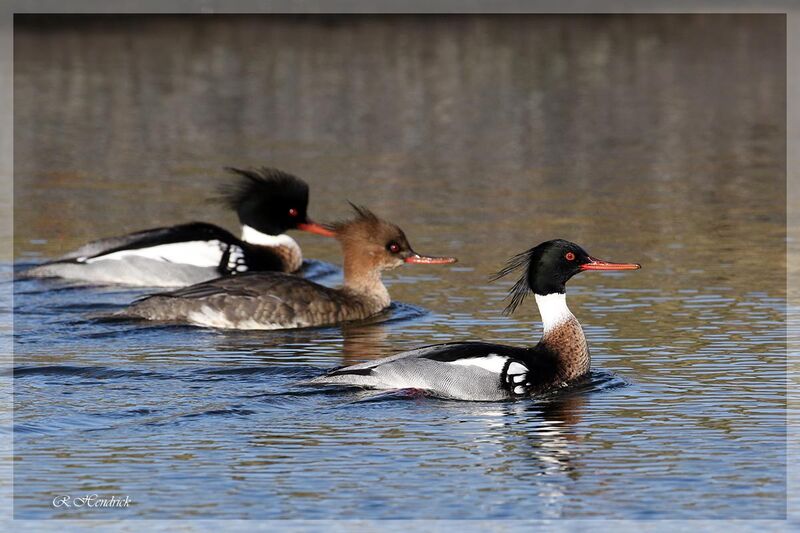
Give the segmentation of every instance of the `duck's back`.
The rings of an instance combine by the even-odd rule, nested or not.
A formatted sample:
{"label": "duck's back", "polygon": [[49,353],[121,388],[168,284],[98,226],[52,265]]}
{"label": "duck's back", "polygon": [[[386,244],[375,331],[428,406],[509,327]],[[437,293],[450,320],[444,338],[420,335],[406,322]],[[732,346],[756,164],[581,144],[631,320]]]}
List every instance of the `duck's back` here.
{"label": "duck's back", "polygon": [[210,280],[229,273],[235,273],[247,267],[256,270],[283,270],[283,262],[280,256],[268,248],[248,245],[224,229],[212,224],[197,222],[168,227],[157,228],[91,242],[53,261],[32,268],[23,273],[23,277],[54,277],[100,284],[121,284],[160,287],[183,287]]}
{"label": "duck's back", "polygon": [[31,268],[23,273],[23,277],[55,277],[100,284],[123,284],[145,286],[176,287],[197,283],[220,276],[226,267],[226,260],[232,255],[241,255],[238,239],[227,231],[215,225],[204,223],[190,223],[176,226],[150,229],[121,236],[93,241],[53,261]]}
{"label": "duck's back", "polygon": [[[524,386],[527,392],[533,369],[522,362],[530,360],[531,351],[523,348],[484,342],[459,342],[427,346],[384,358],[338,369],[309,382],[316,385],[339,385],[356,386],[379,389],[396,389],[413,388],[427,391],[435,395],[447,398],[478,401],[502,400],[513,396],[515,387]],[[540,378],[542,371],[537,367],[534,372]]]}
{"label": "duck's back", "polygon": [[185,323],[203,326],[234,329],[283,329],[327,325],[366,318],[382,310],[371,299],[359,297],[345,290],[333,289],[294,275],[277,272],[256,272],[220,278],[174,291],[150,296],[136,302],[118,315],[153,320]]}

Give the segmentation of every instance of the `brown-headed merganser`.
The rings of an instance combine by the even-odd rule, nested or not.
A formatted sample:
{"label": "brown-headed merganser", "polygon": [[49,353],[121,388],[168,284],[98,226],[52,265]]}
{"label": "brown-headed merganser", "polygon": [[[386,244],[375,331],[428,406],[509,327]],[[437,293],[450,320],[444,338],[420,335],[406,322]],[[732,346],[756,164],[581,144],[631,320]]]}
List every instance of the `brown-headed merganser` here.
{"label": "brown-headed merganser", "polygon": [[462,342],[441,344],[423,347],[384,358],[337,369],[305,383],[315,385],[342,385],[386,390],[397,389],[418,389],[436,396],[460,400],[491,401],[523,397],[567,384],[586,375],[590,367],[589,351],[582,327],[566,305],[565,284],[575,274],[589,270],[632,270],[641,268],[639,264],[606,262],[592,257],[576,244],[563,240],[552,240],[541,244],[514,257],[494,280],[521,268],[525,272],[510,291],[510,301],[504,313],[510,314],[520,305],[529,292],[533,292],[542,318],[544,333],[538,344],[530,348],[480,342]]}
{"label": "brown-headed merganser", "polygon": [[303,258],[298,243],[284,232],[293,228],[330,237],[332,233],[322,226],[309,220],[307,214],[309,186],[296,176],[274,169],[245,170],[227,168],[238,177],[238,181],[221,189],[223,202],[237,212],[242,228],[242,235],[240,239],[222,228],[208,223],[196,222],[141,231],[122,236],[93,241],[56,260],[33,267],[22,273],[23,277],[54,277],[100,284],[119,284],[162,287],[181,287],[228,275],[252,271],[271,271],[294,272],[302,266]]}
{"label": "brown-headed merganser", "polygon": [[235,329],[283,329],[330,325],[367,318],[386,309],[391,303],[389,294],[381,279],[381,271],[395,268],[405,263],[444,264],[456,262],[455,258],[421,256],[413,251],[403,231],[397,226],[381,219],[365,208],[353,206],[357,215],[351,220],[329,226],[342,247],[344,258],[344,285],[340,288],[330,288],[300,277],[278,272],[262,272],[217,279],[171,292],[156,294],[135,302],[116,316],[182,323],[202,326]]}

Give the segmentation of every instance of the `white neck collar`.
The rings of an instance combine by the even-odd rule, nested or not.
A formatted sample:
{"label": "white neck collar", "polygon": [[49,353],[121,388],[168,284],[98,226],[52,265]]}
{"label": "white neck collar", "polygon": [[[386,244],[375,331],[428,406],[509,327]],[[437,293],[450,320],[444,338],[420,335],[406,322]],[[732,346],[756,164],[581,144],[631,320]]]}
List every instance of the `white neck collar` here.
{"label": "white neck collar", "polygon": [[274,235],[269,235],[261,232],[247,225],[243,225],[241,239],[246,242],[257,245],[274,247],[279,246],[285,246],[296,247],[298,246],[296,242],[293,238],[286,234]]}
{"label": "white neck collar", "polygon": [[535,299],[537,303],[542,320],[545,333],[549,332],[570,319],[574,319],[574,315],[570,311],[566,303],[566,297],[565,293],[552,293],[547,295],[543,295],[535,294]]}

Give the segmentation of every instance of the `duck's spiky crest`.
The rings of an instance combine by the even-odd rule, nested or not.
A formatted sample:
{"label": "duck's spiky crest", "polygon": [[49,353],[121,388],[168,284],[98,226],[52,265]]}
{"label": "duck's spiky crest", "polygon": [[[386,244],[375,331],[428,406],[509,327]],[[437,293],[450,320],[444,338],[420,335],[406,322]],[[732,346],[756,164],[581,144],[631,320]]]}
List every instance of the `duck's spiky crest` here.
{"label": "duck's spiky crest", "polygon": [[523,302],[525,298],[531,291],[528,279],[531,256],[533,249],[518,254],[514,256],[507,262],[506,266],[490,278],[490,281],[494,282],[516,271],[523,269],[522,275],[515,283],[510,290],[506,298],[509,302],[503,312],[506,316],[511,315]]}
{"label": "duck's spiky crest", "polygon": [[232,167],[225,167],[225,170],[240,177],[235,183],[227,183],[219,186],[217,199],[234,210],[239,210],[246,203],[267,199],[272,195],[279,194],[291,197],[296,196],[300,198],[308,196],[308,186],[305,181],[293,175],[275,168],[263,167],[256,169],[240,169]]}
{"label": "duck's spiky crest", "polygon": [[338,234],[345,233],[348,228],[351,228],[357,225],[365,224],[373,226],[376,226],[382,223],[385,224],[387,223],[381,219],[365,206],[356,204],[352,202],[348,201],[348,203],[355,212],[355,217],[350,219],[333,222],[325,225],[327,228]]}

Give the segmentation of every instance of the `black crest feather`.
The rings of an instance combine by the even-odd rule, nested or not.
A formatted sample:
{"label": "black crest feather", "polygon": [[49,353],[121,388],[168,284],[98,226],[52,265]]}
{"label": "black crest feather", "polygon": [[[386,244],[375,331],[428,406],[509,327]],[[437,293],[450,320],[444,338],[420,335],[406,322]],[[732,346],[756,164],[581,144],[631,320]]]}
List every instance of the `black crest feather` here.
{"label": "black crest feather", "polygon": [[493,282],[500,279],[516,271],[524,269],[522,275],[511,288],[506,298],[509,302],[502,313],[507,316],[513,313],[523,302],[525,298],[531,291],[528,279],[528,269],[530,264],[531,256],[533,250],[528,250],[514,256],[509,260],[504,268],[489,279]]}
{"label": "black crest feather", "polygon": [[219,195],[216,199],[236,211],[241,223],[268,235],[278,235],[289,229],[296,228],[298,223],[306,222],[309,191],[307,183],[298,177],[274,168],[242,169],[227,167],[226,170],[238,177],[235,181],[222,185],[218,189]]}
{"label": "black crest feather", "polygon": [[240,178],[237,182],[224,184],[218,188],[219,198],[223,203],[235,210],[240,209],[246,202],[252,202],[256,199],[278,194],[288,197],[307,198],[308,194],[308,186],[306,182],[293,175],[275,168],[263,167],[256,169],[241,169],[230,167],[225,167],[226,171],[236,175]]}

